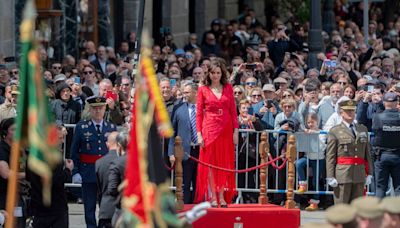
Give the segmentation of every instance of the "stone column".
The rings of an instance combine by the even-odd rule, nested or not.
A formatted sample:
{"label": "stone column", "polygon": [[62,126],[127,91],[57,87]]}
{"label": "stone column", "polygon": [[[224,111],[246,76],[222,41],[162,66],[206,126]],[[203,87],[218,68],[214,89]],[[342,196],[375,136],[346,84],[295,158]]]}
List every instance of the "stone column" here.
{"label": "stone column", "polygon": [[14,8],[15,1],[13,0],[9,0],[5,1],[0,1],[0,22],[1,20],[0,27],[0,55],[3,55],[4,57],[9,56],[14,56],[15,54],[15,38],[16,40],[15,33],[15,6]]}
{"label": "stone column", "polygon": [[189,28],[189,0],[167,0],[163,2],[163,27],[170,27],[171,34],[173,34],[174,43],[176,44],[178,48],[182,48],[187,40]]}
{"label": "stone column", "polygon": [[202,41],[202,36],[205,31],[210,29],[210,25],[212,21],[213,20],[219,17],[219,2],[214,0],[197,0],[196,3],[195,19],[196,23],[196,33],[198,37],[198,43],[200,44]]}
{"label": "stone column", "polygon": [[[125,39],[127,34],[131,31],[137,31],[138,22],[139,18],[140,0],[124,0],[123,15],[124,13],[124,24],[123,26],[124,36],[123,38]],[[144,20],[143,29],[147,30],[150,36],[152,36],[152,13],[153,1],[151,1],[145,0],[145,7]]]}
{"label": "stone column", "polygon": [[219,17],[227,20],[228,21],[237,18],[238,14],[238,1],[236,0],[219,0]]}

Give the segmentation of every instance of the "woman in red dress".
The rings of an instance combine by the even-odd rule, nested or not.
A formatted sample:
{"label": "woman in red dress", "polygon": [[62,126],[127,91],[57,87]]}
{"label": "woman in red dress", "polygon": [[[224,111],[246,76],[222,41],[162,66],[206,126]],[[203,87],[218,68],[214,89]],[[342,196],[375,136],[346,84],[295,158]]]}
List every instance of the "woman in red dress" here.
{"label": "woman in red dress", "polygon": [[[209,72],[204,81],[204,85],[198,89],[197,108],[196,116],[198,141],[200,145],[200,155],[199,159],[204,162],[220,167],[231,169],[235,169],[235,146],[238,142],[238,120],[232,86],[227,83],[227,73],[225,65],[218,61],[212,61]],[[234,173],[227,172],[209,168],[203,165],[199,165],[198,167],[195,202],[201,202],[208,199],[213,207],[217,207],[219,202],[220,207],[227,207],[227,203],[231,202],[236,192],[235,175]]]}

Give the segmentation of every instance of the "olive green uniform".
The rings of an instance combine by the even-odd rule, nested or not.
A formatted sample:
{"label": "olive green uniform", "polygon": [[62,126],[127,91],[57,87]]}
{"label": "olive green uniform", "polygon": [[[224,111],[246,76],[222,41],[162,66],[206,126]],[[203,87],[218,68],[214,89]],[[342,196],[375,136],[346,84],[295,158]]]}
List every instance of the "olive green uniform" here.
{"label": "olive green uniform", "polygon": [[334,192],[334,198],[335,204],[340,203],[349,203],[356,198],[363,195],[365,179],[366,177],[365,168],[364,164],[337,164],[337,158],[343,157],[360,158],[366,161],[368,166],[368,174],[372,176],[372,165],[370,153],[370,147],[368,137],[368,130],[364,125],[358,124],[354,125],[356,137],[354,136],[350,128],[343,123],[341,123],[331,129],[328,135],[328,138],[326,154],[326,158],[327,178],[334,178],[338,181],[338,186],[333,188]]}

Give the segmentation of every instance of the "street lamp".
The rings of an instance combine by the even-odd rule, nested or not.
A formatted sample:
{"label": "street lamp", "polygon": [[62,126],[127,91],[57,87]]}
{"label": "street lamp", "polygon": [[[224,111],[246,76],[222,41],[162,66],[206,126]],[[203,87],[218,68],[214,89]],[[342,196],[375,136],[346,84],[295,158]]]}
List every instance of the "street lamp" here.
{"label": "street lamp", "polygon": [[321,16],[321,0],[312,0],[311,3],[311,13],[310,17],[311,19],[310,23],[309,38],[309,48],[308,65],[310,68],[314,68],[318,67],[318,62],[317,55],[318,53],[323,51],[323,47],[322,30],[321,21],[322,23]]}

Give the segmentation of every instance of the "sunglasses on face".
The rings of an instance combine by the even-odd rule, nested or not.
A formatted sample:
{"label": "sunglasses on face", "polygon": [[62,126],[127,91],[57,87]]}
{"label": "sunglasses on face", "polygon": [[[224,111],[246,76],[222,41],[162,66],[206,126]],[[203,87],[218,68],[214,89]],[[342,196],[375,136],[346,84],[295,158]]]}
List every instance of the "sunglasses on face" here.
{"label": "sunglasses on face", "polygon": [[86,71],[82,72],[86,75],[88,74],[92,74],[94,72],[92,71]]}
{"label": "sunglasses on face", "polygon": [[54,66],[51,68],[56,69],[61,69],[61,66]]}
{"label": "sunglasses on face", "polygon": [[238,95],[242,94],[242,91],[235,91],[234,94],[240,94]]}
{"label": "sunglasses on face", "polygon": [[281,97],[285,98],[288,97],[292,97],[292,95],[290,94],[285,94]]}
{"label": "sunglasses on face", "polygon": [[253,98],[262,97],[262,95],[260,94],[253,94],[252,96]]}
{"label": "sunglasses on face", "polygon": [[256,86],[256,82],[246,82],[246,85],[251,86]]}
{"label": "sunglasses on face", "polygon": [[11,71],[10,73],[14,75],[19,74],[19,71]]}

